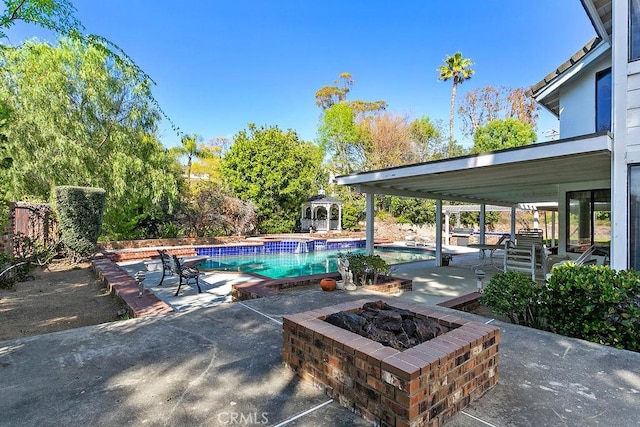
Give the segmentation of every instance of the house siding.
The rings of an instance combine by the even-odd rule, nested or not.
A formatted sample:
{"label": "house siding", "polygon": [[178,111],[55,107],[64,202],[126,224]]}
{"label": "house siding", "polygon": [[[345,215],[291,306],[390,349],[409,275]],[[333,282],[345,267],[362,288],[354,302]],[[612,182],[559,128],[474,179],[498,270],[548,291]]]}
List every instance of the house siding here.
{"label": "house siding", "polygon": [[595,83],[596,73],[611,67],[611,59],[607,54],[606,56],[590,65],[580,74],[564,85],[560,90],[560,139],[567,138],[589,134],[595,132]]}
{"label": "house siding", "polygon": [[630,67],[628,76],[627,77],[627,108],[626,112],[627,142],[628,151],[635,151],[640,150],[640,72],[634,72],[632,68],[636,67]]}

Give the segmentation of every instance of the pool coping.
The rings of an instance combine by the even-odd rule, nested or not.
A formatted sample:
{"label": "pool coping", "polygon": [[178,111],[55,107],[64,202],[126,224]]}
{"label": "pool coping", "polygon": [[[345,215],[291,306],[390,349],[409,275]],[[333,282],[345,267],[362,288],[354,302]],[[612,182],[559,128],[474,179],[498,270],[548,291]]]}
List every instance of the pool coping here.
{"label": "pool coping", "polygon": [[[234,247],[243,246],[259,246],[265,241],[279,240],[279,236],[271,239],[250,240],[225,244],[184,245],[172,246],[132,248],[110,250],[106,249],[96,253],[92,262],[92,268],[98,276],[112,293],[126,304],[130,315],[134,317],[141,317],[161,315],[172,312],[175,310],[159,298],[150,290],[145,288],[143,295],[139,295],[138,285],[136,281],[117,265],[117,262],[140,260],[154,260],[159,258],[159,249],[167,249],[170,253],[180,257],[195,257],[199,255],[197,248],[220,246]],[[278,296],[280,290],[313,285],[319,286],[320,280],[324,278],[341,279],[339,272],[332,272],[289,278],[275,279],[253,273],[244,273],[261,280],[232,285],[232,302]],[[358,288],[386,294],[395,294],[413,289],[412,281],[391,276],[390,280],[374,285],[357,286]],[[382,241],[373,246],[383,249],[400,249]],[[336,241],[361,241],[362,239],[325,239]],[[412,252],[428,252],[427,248],[418,251],[414,248],[410,248]],[[410,261],[402,264],[408,264],[421,261]],[[215,269],[206,272],[216,273]]]}

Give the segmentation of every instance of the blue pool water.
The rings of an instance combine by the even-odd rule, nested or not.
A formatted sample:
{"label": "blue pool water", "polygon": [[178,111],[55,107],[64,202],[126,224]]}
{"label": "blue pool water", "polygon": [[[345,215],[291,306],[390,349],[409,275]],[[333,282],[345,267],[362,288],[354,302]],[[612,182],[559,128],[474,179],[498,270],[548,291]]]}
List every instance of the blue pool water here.
{"label": "blue pool water", "polygon": [[[236,272],[253,273],[272,278],[289,278],[337,271],[338,251],[315,251],[304,253],[259,254],[232,256],[217,258],[211,258],[198,265],[201,270],[231,271]],[[389,265],[417,261],[421,261],[434,258],[430,252],[381,250],[376,249],[375,254],[380,255]],[[350,253],[365,253],[365,249],[353,249]]]}

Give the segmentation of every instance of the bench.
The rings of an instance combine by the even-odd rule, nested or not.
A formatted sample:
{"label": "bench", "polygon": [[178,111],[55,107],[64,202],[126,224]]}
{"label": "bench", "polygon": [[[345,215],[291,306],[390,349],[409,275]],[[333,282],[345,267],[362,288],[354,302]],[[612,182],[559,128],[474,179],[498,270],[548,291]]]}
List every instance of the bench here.
{"label": "bench", "polygon": [[181,263],[177,256],[171,254],[166,250],[158,250],[162,264],[163,271],[161,280],[158,286],[161,286],[167,273],[179,275],[179,284],[175,296],[178,296],[181,287],[184,283],[188,285],[190,280],[194,280],[197,287],[198,293],[202,293],[199,282],[200,271],[195,267],[188,267]]}

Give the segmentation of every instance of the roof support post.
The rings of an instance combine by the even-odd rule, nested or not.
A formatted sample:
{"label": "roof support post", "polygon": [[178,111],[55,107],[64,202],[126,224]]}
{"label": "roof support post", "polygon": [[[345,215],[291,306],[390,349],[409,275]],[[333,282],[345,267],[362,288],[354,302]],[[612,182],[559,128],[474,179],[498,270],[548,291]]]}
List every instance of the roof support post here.
{"label": "roof support post", "polygon": [[485,228],[486,216],[485,218],[486,212],[486,205],[481,203],[480,207],[479,220],[479,228],[480,226],[479,235],[479,243],[481,244],[485,244]]}
{"label": "roof support post", "polygon": [[449,212],[445,212],[445,224],[444,228],[445,244],[449,246],[450,240],[450,235],[449,231],[450,227],[450,214]]}
{"label": "roof support post", "polygon": [[373,255],[374,247],[374,193],[367,192],[365,193],[366,197],[366,255]]}
{"label": "roof support post", "polygon": [[552,220],[552,226],[551,224],[552,232],[552,237],[551,246],[554,247],[557,245],[556,240],[556,229],[555,231],[556,223],[556,212],[554,211],[551,212]]}
{"label": "roof support post", "polygon": [[[435,232],[436,248],[436,266],[442,266],[442,199],[436,199],[436,207],[435,211],[436,217],[436,228]],[[448,220],[448,213],[447,218]]]}
{"label": "roof support post", "polygon": [[513,243],[515,241],[516,227],[516,206],[511,207],[511,222],[510,239]]}

